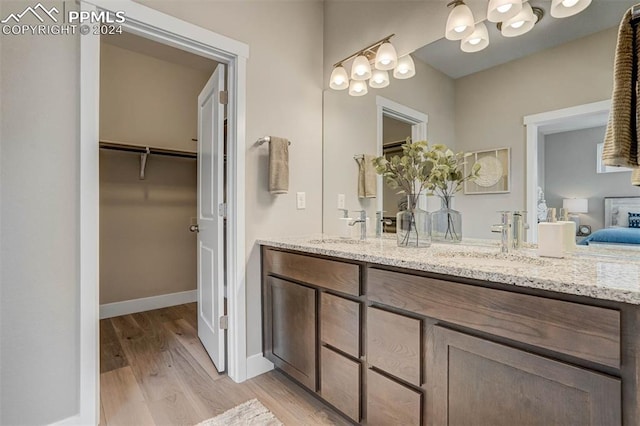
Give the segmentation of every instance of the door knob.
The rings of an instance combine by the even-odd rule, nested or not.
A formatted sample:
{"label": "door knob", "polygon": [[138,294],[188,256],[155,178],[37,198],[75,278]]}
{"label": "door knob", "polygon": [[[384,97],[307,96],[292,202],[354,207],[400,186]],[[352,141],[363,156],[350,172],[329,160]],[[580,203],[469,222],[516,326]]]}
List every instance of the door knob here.
{"label": "door knob", "polygon": [[197,224],[195,225],[190,225],[189,230],[191,232],[197,232],[195,233],[199,232],[199,228]]}

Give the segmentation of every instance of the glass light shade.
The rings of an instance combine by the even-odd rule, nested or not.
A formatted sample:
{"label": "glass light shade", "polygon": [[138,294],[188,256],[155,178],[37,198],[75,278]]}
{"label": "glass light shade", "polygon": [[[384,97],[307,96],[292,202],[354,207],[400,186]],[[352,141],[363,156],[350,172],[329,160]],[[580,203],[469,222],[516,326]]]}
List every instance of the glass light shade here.
{"label": "glass light shade", "polygon": [[504,22],[517,15],[522,10],[523,0],[490,0],[489,5],[488,3],[487,19],[492,22]]}
{"label": "glass light shade", "polygon": [[483,22],[476,24],[476,26],[474,31],[471,35],[461,41],[461,50],[468,53],[478,52],[486,48],[489,44],[489,40],[488,31],[486,26]]}
{"label": "glass light shade", "polygon": [[592,0],[553,0],[550,11],[551,16],[555,18],[564,18],[572,16],[581,12],[587,8],[591,4]]}
{"label": "glass light shade", "polygon": [[378,48],[375,59],[375,68],[379,70],[389,70],[394,69],[397,64],[397,60],[398,60],[396,51],[393,45],[389,42],[385,42]]}
{"label": "glass light shade", "polygon": [[368,59],[363,55],[358,55],[355,59],[352,65],[351,76],[352,80],[360,80],[360,81],[369,79],[371,76],[371,67]]}
{"label": "glass light shade", "polygon": [[389,76],[387,71],[381,70],[374,70],[371,78],[369,81],[369,86],[372,88],[383,88],[389,86]]}
{"label": "glass light shade", "polygon": [[563,208],[566,209],[570,213],[588,213],[588,199],[581,199],[573,198],[571,199],[563,199]]}
{"label": "glass light shade", "polygon": [[413,77],[415,74],[415,65],[413,60],[410,55],[406,55],[398,59],[398,63],[393,73],[394,78],[399,79],[407,79]]}
{"label": "glass light shade", "polygon": [[460,2],[453,8],[448,17],[446,25],[445,37],[450,40],[461,40],[471,34],[474,30],[475,22],[472,12],[468,6],[462,2]]}
{"label": "glass light shade", "polygon": [[348,75],[344,67],[340,65],[334,68],[331,75],[330,80],[330,88],[336,90],[343,90],[349,88],[349,80]]}
{"label": "glass light shade", "polygon": [[528,2],[524,3],[521,11],[514,17],[502,23],[501,32],[504,37],[514,37],[522,35],[530,31],[535,25],[538,18],[533,12],[531,5]]}
{"label": "glass light shade", "polygon": [[366,81],[360,80],[351,80],[349,87],[349,95],[354,96],[362,96],[367,94],[368,90]]}

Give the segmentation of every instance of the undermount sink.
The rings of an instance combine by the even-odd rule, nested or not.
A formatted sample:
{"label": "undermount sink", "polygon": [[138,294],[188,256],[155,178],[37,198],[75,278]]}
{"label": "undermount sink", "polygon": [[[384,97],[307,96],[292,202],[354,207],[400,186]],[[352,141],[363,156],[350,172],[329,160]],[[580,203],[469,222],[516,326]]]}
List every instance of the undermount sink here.
{"label": "undermount sink", "polygon": [[456,258],[474,260],[480,261],[484,264],[503,265],[508,264],[519,263],[527,265],[540,266],[547,266],[552,264],[548,260],[537,257],[527,256],[522,254],[516,253],[486,252],[464,251],[447,251],[434,253],[434,257],[446,258],[451,259]]}
{"label": "undermount sink", "polygon": [[308,241],[308,243],[313,244],[347,244],[356,245],[366,244],[370,243],[366,240],[344,239],[335,238],[329,239],[313,239]]}

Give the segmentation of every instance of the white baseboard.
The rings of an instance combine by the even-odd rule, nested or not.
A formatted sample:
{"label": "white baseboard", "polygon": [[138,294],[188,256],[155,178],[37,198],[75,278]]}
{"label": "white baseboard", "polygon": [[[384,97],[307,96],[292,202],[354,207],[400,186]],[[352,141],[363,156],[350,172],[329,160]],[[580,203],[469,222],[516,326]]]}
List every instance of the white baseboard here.
{"label": "white baseboard", "polygon": [[111,303],[100,305],[100,319],[108,318],[156,309],[188,303],[196,302],[197,298],[197,290],[186,291],[162,295]]}
{"label": "white baseboard", "polygon": [[246,378],[247,380],[267,372],[273,369],[274,367],[273,363],[272,363],[264,357],[262,353],[254,355],[247,357],[247,371]]}

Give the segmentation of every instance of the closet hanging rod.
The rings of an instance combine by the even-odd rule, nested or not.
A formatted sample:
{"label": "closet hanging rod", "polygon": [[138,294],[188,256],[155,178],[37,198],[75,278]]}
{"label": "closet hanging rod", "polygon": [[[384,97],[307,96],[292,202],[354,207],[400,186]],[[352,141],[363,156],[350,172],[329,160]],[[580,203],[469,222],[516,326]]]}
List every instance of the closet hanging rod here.
{"label": "closet hanging rod", "polygon": [[126,144],[110,141],[100,141],[99,146],[102,149],[121,151],[143,154],[147,153],[150,154],[168,156],[183,158],[190,158],[197,159],[197,153],[193,152],[174,150],[168,149],[147,147],[143,146]]}
{"label": "closet hanging rod", "polygon": [[401,146],[408,142],[412,144],[412,140],[413,139],[409,138],[408,139],[404,139],[395,141],[387,142],[383,143],[383,149],[386,148],[393,148]]}

